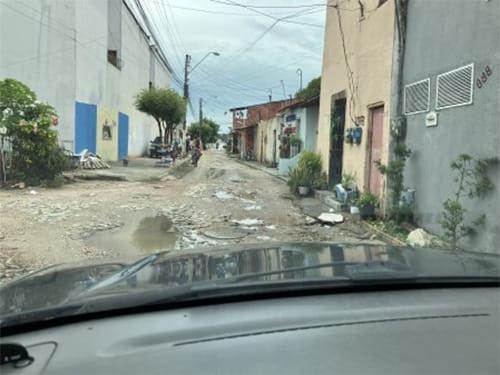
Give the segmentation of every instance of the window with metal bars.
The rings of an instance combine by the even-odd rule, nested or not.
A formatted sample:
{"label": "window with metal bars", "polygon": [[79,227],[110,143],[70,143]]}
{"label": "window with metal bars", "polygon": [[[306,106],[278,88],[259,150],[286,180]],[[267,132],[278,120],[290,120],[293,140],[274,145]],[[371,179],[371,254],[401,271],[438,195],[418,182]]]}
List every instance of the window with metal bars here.
{"label": "window with metal bars", "polygon": [[470,64],[460,68],[441,74],[437,76],[436,91],[436,109],[442,109],[472,104],[473,100],[473,86],[474,64]]}
{"label": "window with metal bars", "polygon": [[406,115],[414,114],[429,111],[430,89],[430,79],[428,78],[423,80],[412,83],[405,86],[404,95],[404,109]]}

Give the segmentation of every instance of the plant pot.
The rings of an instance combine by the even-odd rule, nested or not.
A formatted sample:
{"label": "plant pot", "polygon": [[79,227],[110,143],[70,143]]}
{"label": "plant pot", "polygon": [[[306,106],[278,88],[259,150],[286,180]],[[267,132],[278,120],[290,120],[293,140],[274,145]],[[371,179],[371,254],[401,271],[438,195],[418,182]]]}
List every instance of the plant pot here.
{"label": "plant pot", "polygon": [[346,203],[354,201],[357,197],[357,190],[355,189],[345,189],[342,184],[339,184],[335,185],[335,192],[337,200],[343,203]]}
{"label": "plant pot", "polygon": [[300,196],[307,196],[309,194],[310,190],[309,186],[299,186],[298,188],[298,192]]}
{"label": "plant pot", "polygon": [[359,212],[360,216],[362,219],[366,219],[371,218],[375,216],[375,206],[370,204],[369,204],[367,205],[366,205],[359,207]]}
{"label": "plant pot", "polygon": [[360,210],[359,207],[355,206],[350,206],[350,213],[353,215],[360,214]]}
{"label": "plant pot", "polygon": [[342,184],[336,184],[335,187],[334,187],[337,200],[344,203],[346,192],[343,187]]}
{"label": "plant pot", "polygon": [[345,203],[354,202],[357,197],[357,190],[355,189],[348,189],[347,191],[346,189]]}

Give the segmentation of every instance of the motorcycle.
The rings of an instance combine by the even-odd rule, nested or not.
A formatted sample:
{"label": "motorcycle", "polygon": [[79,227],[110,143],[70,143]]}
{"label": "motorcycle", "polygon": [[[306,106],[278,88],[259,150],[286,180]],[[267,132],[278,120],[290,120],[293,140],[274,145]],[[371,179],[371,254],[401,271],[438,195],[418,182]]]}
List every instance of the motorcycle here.
{"label": "motorcycle", "polygon": [[191,158],[191,162],[194,167],[197,167],[198,162],[200,157],[201,157],[201,153],[199,149],[198,148],[194,148],[196,149],[193,149]]}

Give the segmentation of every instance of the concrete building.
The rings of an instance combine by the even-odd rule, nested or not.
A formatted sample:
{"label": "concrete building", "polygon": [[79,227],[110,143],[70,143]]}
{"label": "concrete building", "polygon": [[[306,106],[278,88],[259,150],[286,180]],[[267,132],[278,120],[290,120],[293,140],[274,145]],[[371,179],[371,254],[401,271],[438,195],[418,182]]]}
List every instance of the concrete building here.
{"label": "concrete building", "polygon": [[168,86],[170,82],[171,72],[167,62],[158,51],[125,0],[62,0],[54,1],[32,0],[11,0],[0,3],[0,79],[12,78],[22,81],[37,93],[39,100],[49,103],[55,107],[60,118],[59,137],[65,147],[77,152],[87,148],[108,160],[116,160],[128,156],[136,156],[144,153],[150,140],[156,136],[157,128],[152,118],[136,110],[134,106],[134,96],[149,85]]}
{"label": "concrete building", "polygon": [[377,159],[387,163],[388,155],[391,97],[391,80],[393,69],[393,46],[395,26],[395,12],[394,1],[376,0],[350,1],[329,0],[326,23],[319,113],[318,142],[317,149],[322,154],[325,171],[328,175],[330,186],[341,182],[343,172],[356,174],[358,189],[376,194],[383,202],[385,194],[385,183],[374,163]]}
{"label": "concrete building", "polygon": [[274,118],[259,121],[257,129],[256,148],[256,160],[271,167],[276,167],[279,160],[279,137],[281,126],[281,120],[278,116],[272,117]]}
{"label": "concrete building", "polygon": [[[281,141],[280,146],[280,157],[278,165],[279,175],[288,175],[290,168],[294,168],[297,164],[300,153],[305,150],[316,151],[317,143],[318,123],[319,101],[319,97],[298,101],[283,108],[279,114],[281,120],[280,139]],[[292,144],[291,139],[294,139],[296,144]]]}
{"label": "concrete building", "polygon": [[295,102],[295,99],[288,100],[275,101],[230,109],[233,115],[233,153],[238,154],[242,158],[254,160],[260,160],[256,158],[258,150],[257,152],[258,136],[258,127],[260,122],[269,120],[276,116],[280,109],[287,105]]}
{"label": "concrete building", "polygon": [[[437,1],[409,1],[404,66],[404,108],[407,130],[406,142],[412,153],[406,168],[406,184],[416,190],[416,222],[426,229],[436,233],[443,233],[439,221],[445,199],[453,197],[456,187],[449,164],[463,152],[477,158],[500,157],[500,53],[500,1],[441,0]],[[479,229],[478,235],[464,242],[463,246],[472,250],[498,252],[500,239],[500,174],[497,168],[491,175],[496,186],[493,192],[481,199],[472,201],[465,199],[467,212],[466,216],[469,223],[482,214],[486,214],[485,227]]]}

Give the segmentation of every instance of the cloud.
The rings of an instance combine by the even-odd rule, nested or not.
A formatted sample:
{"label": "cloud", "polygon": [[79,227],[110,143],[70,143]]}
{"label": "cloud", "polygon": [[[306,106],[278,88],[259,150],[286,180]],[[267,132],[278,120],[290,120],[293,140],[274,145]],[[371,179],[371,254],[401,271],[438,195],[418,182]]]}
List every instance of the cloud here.
{"label": "cloud", "polygon": [[[294,94],[300,82],[296,72],[298,67],[302,68],[304,85],[311,79],[320,75],[321,71],[324,32],[323,28],[290,23],[278,22],[270,31],[266,32],[275,20],[248,10],[242,7],[224,5],[208,0],[148,0],[149,7],[158,24],[164,26],[165,33],[175,33],[177,38],[163,38],[177,40],[177,45],[168,53],[180,55],[172,60],[184,62],[184,53],[191,54],[193,66],[210,51],[219,51],[221,57],[209,56],[190,76],[190,94],[193,105],[197,104],[199,98],[203,98],[205,111],[226,129],[232,119],[223,113],[229,108],[266,101],[272,88],[273,99],[282,99],[284,96],[280,81],[285,82],[285,95]],[[308,3],[303,0],[277,0],[272,2],[272,6],[281,6],[289,8],[259,8],[258,10],[275,17],[281,17],[295,13],[304,14],[314,10],[314,13],[288,19],[290,21],[323,25],[325,20],[324,7],[308,8],[290,8]],[[255,6],[270,6],[267,0],[235,0],[238,2]],[[184,66],[175,66],[176,72],[183,72]],[[164,18],[163,5],[167,13],[169,20]]]}

